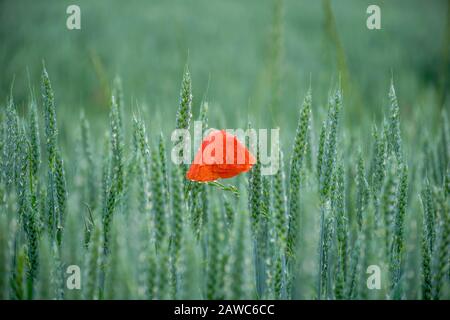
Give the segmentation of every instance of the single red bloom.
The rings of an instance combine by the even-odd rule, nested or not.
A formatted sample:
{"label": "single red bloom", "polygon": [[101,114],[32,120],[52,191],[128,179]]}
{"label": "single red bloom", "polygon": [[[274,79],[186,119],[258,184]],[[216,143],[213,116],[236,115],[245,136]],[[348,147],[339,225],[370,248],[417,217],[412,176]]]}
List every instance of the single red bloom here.
{"label": "single red bloom", "polygon": [[201,146],[194,158],[194,161],[191,165],[189,170],[186,175],[187,179],[194,181],[204,182],[216,180],[220,178],[231,178],[241,173],[249,171],[256,162],[255,158],[243,144],[233,135],[223,130],[214,130],[202,141]]}

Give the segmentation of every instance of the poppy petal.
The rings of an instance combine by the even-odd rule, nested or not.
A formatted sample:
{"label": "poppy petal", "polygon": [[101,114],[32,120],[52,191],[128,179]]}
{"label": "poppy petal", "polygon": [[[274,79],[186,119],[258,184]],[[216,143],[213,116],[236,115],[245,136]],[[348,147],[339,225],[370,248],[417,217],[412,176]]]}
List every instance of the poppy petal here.
{"label": "poppy petal", "polygon": [[223,130],[214,130],[202,141],[201,146],[194,158],[194,161],[186,175],[187,179],[195,181],[201,181],[203,182],[216,180],[220,178],[231,178],[241,173],[249,171],[256,162],[255,158],[243,144],[233,135]]}

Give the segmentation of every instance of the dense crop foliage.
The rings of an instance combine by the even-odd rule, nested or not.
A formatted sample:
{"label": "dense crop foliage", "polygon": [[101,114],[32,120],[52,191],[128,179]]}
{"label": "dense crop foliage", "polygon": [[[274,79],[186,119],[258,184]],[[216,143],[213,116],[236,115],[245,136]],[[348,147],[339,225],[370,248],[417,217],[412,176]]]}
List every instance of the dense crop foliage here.
{"label": "dense crop foliage", "polygon": [[[297,130],[294,136],[289,164],[281,165],[276,175],[263,175],[259,161],[247,175],[248,179],[236,179],[240,193],[248,193],[248,200],[212,186],[186,180],[184,166],[172,164],[168,159],[164,136],[152,139],[147,134],[144,121],[137,115],[133,117],[131,140],[127,144],[123,120],[124,106],[119,94],[110,98],[110,126],[102,152],[94,152],[91,146],[97,144],[91,137],[88,120],[81,114],[79,147],[82,151],[71,175],[67,174],[58,141],[57,104],[45,66],[42,73],[42,99],[31,97],[26,116],[18,116],[12,95],[2,113],[1,246],[1,297],[14,299],[69,298],[146,298],[151,299],[192,298],[222,299],[269,298],[281,299],[298,297],[328,299],[380,298],[400,299],[404,298],[445,299],[449,298],[449,145],[448,116],[443,112],[440,139],[429,145],[427,156],[436,160],[428,163],[416,154],[408,160],[404,155],[398,103],[393,82],[389,90],[389,104],[383,124],[374,124],[371,154],[365,155],[360,151],[346,153],[341,147],[343,138],[340,117],[345,111],[344,96],[340,85],[330,94],[327,114],[319,133],[313,133],[310,123],[313,95],[310,88],[299,108]],[[180,105],[174,127],[189,128],[192,116],[190,75],[187,67],[182,80]],[[80,290],[68,290],[65,270],[71,265],[79,265],[83,271]],[[317,254],[305,252],[306,219],[316,221]],[[368,290],[366,270],[371,264],[381,267],[381,289]],[[204,101],[199,117],[207,128],[207,107]],[[412,228],[422,230],[417,238],[411,236]],[[305,273],[312,277],[306,281],[313,287],[304,288]],[[120,92],[117,81],[114,91]],[[312,270],[303,264],[313,264]]]}
{"label": "dense crop foliage", "polygon": [[[358,40],[359,29],[335,19],[331,2],[274,1],[274,8],[254,1],[255,17],[272,15],[263,59],[251,50],[260,48],[258,37],[236,38],[243,47],[231,50],[188,36],[201,30],[214,31],[216,15],[207,11],[209,1],[198,1],[188,4],[202,14],[186,33],[176,24],[154,30],[155,43],[129,36],[138,30],[112,28],[109,21],[122,21],[115,16],[105,21],[100,3],[80,1],[82,8],[115,31],[104,38],[95,36],[93,17],[80,34],[63,35],[89,48],[91,31],[98,45],[76,63],[61,64],[58,50],[49,51],[45,36],[60,32],[44,25],[31,59],[23,61],[24,52],[14,37],[8,38],[0,27],[0,40],[5,39],[9,50],[0,51],[0,65],[9,64],[0,83],[2,95],[12,69],[29,65],[31,72],[27,88],[20,74],[0,102],[0,299],[450,299],[450,124],[448,108],[448,71],[448,49],[440,74],[426,63],[440,58],[436,48],[437,37],[424,37],[430,49],[416,52],[413,60],[387,59],[388,37],[372,34],[375,45],[343,51]],[[270,175],[264,174],[261,147],[255,146],[256,163],[251,170],[232,179],[207,184],[186,180],[187,165],[171,162],[175,143],[170,136],[174,129],[194,130],[194,120],[200,121],[203,133],[209,128],[280,128],[280,139],[268,152],[279,152],[279,170]],[[167,19],[166,2],[155,1],[148,17],[131,5],[123,14],[134,14],[130,26]],[[436,1],[436,18],[425,16],[434,34],[440,32],[442,4]],[[316,30],[302,29],[323,12],[323,39]],[[124,78],[110,76],[110,57],[116,57]],[[224,16],[234,14],[233,8],[249,5],[231,1],[221,4]],[[405,25],[409,15],[386,14],[386,31],[395,16]],[[359,1],[348,1],[350,18],[360,13]],[[64,54],[84,56],[81,48],[66,44]],[[140,46],[151,59],[152,70],[143,69]],[[147,78],[153,99],[139,101]],[[237,23],[220,31],[246,36]],[[174,57],[173,52],[184,51],[184,41],[190,45],[189,57]],[[4,1],[0,13],[21,8]],[[410,69],[409,63],[425,75],[423,83]],[[0,26],[12,24],[10,15],[0,18]],[[181,0],[176,15],[190,9]],[[249,22],[256,31],[262,24],[256,18]],[[362,52],[369,63],[355,63]],[[32,2],[29,10],[44,15]],[[76,69],[93,71],[86,78]],[[308,55],[304,61],[298,61],[297,52]],[[211,89],[204,83],[212,72]],[[179,93],[168,90],[175,81]],[[81,275],[78,289],[73,274]],[[338,22],[348,33],[339,33]],[[399,47],[409,45],[395,38]],[[327,53],[317,58],[314,50]],[[45,57],[42,67],[35,59]],[[71,82],[61,76],[68,72]],[[214,65],[207,64],[211,54]],[[284,5],[295,9],[286,12]],[[197,150],[192,148],[191,159]]]}

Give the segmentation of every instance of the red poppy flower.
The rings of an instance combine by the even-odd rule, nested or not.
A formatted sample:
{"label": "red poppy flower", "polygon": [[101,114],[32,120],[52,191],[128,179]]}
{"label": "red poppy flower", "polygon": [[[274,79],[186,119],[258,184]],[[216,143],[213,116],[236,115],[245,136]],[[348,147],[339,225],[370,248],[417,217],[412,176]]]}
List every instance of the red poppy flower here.
{"label": "red poppy flower", "polygon": [[220,178],[231,178],[241,173],[249,171],[256,162],[255,158],[243,144],[233,135],[223,130],[213,130],[202,142],[200,148],[194,158],[194,161],[191,165],[189,170],[186,175],[187,179],[194,181],[206,182],[216,180]]}

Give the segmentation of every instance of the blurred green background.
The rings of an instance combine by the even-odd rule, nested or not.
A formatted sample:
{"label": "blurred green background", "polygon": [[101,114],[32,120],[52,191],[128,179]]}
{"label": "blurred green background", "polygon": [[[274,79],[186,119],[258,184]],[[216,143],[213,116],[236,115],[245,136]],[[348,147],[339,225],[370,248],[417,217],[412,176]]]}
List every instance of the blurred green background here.
{"label": "blurred green background", "polygon": [[[343,82],[345,105],[344,119],[355,131],[370,134],[366,120],[380,120],[386,108],[389,82],[393,73],[401,108],[403,126],[408,125],[417,109],[426,109],[431,119],[436,121],[448,93],[449,1],[375,1],[371,0],[315,1],[285,0],[280,15],[275,1],[205,0],[97,1],[9,0],[0,2],[0,101],[5,102],[14,78],[13,94],[20,111],[29,100],[28,71],[34,91],[40,96],[39,79],[44,59],[50,75],[56,96],[58,119],[62,124],[61,140],[67,139],[67,133],[83,108],[93,123],[94,130],[103,131],[107,125],[109,87],[117,74],[122,78],[128,114],[139,108],[156,134],[161,129],[166,133],[172,130],[179,97],[180,84],[184,65],[188,63],[193,76],[194,117],[204,96],[210,101],[210,126],[232,128],[243,126],[249,118],[259,127],[280,126],[282,138],[290,140],[294,134],[284,135],[296,126],[298,104],[311,82],[313,91],[314,115],[317,124],[322,114],[329,90],[336,85],[340,76]],[[66,29],[66,7],[75,3],[81,7],[81,30]],[[381,9],[381,30],[367,30],[367,6],[377,3]]]}

